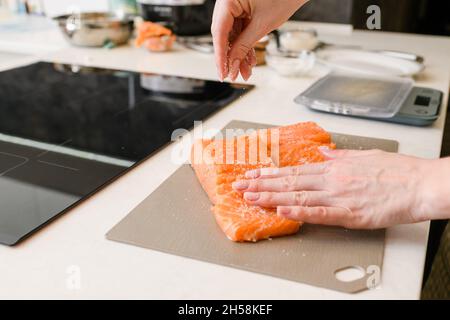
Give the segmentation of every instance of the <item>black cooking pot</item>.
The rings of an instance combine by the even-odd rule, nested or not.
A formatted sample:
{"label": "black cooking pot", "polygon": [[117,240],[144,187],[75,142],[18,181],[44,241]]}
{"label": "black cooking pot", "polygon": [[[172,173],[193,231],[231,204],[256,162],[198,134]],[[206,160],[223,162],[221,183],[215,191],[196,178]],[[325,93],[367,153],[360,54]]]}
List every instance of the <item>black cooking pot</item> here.
{"label": "black cooking pot", "polygon": [[205,35],[210,33],[210,30],[215,0],[138,0],[138,3],[141,16],[147,21],[162,23],[168,27],[176,34],[182,36],[192,36]]}

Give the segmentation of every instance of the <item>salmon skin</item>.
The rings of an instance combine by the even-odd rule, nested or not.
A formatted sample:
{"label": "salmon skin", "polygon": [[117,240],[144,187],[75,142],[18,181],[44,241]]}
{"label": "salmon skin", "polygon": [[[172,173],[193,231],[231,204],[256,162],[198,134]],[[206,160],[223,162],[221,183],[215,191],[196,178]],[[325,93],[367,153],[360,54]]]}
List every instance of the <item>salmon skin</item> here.
{"label": "salmon skin", "polygon": [[245,172],[256,168],[294,166],[308,163],[325,161],[317,147],[323,146],[336,147],[331,142],[331,135],[311,121],[288,126],[259,130],[249,134],[222,140],[197,140],[192,147],[191,158],[191,165],[195,172],[198,179],[213,205],[212,211],[218,225],[230,240],[238,242],[254,242],[265,239],[293,234],[297,233],[302,224],[301,222],[289,220],[278,216],[275,208],[266,208],[248,205],[241,194],[232,188],[232,183],[237,180],[245,179]]}

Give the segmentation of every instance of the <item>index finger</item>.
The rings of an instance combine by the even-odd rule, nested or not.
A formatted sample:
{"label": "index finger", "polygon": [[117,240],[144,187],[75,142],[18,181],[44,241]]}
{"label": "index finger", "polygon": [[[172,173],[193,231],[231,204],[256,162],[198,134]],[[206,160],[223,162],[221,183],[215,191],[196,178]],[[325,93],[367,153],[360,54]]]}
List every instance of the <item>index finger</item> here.
{"label": "index finger", "polygon": [[220,79],[223,81],[228,73],[228,60],[227,58],[229,46],[229,35],[233,27],[234,22],[234,18],[230,10],[224,6],[228,3],[225,1],[218,1],[215,6],[213,16],[211,31],[213,37],[214,51],[217,70],[218,70]]}

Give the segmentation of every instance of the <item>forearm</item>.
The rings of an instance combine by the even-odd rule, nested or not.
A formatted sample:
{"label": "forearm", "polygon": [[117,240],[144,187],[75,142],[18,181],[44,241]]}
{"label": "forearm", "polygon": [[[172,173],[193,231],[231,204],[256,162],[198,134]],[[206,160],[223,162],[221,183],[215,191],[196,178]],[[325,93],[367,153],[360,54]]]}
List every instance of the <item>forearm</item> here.
{"label": "forearm", "polygon": [[450,219],[450,158],[443,158],[445,159],[433,160],[426,160],[426,164],[424,166],[422,174],[424,178],[421,188],[421,205],[420,214],[418,218],[419,221],[446,219]]}

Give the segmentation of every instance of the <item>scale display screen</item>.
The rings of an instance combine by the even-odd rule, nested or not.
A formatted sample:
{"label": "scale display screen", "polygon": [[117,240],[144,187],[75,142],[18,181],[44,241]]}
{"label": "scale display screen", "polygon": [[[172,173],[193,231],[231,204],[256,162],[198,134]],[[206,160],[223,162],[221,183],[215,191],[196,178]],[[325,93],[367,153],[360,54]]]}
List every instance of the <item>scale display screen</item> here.
{"label": "scale display screen", "polygon": [[414,104],[418,106],[428,107],[430,105],[431,99],[430,97],[421,96],[417,96]]}

